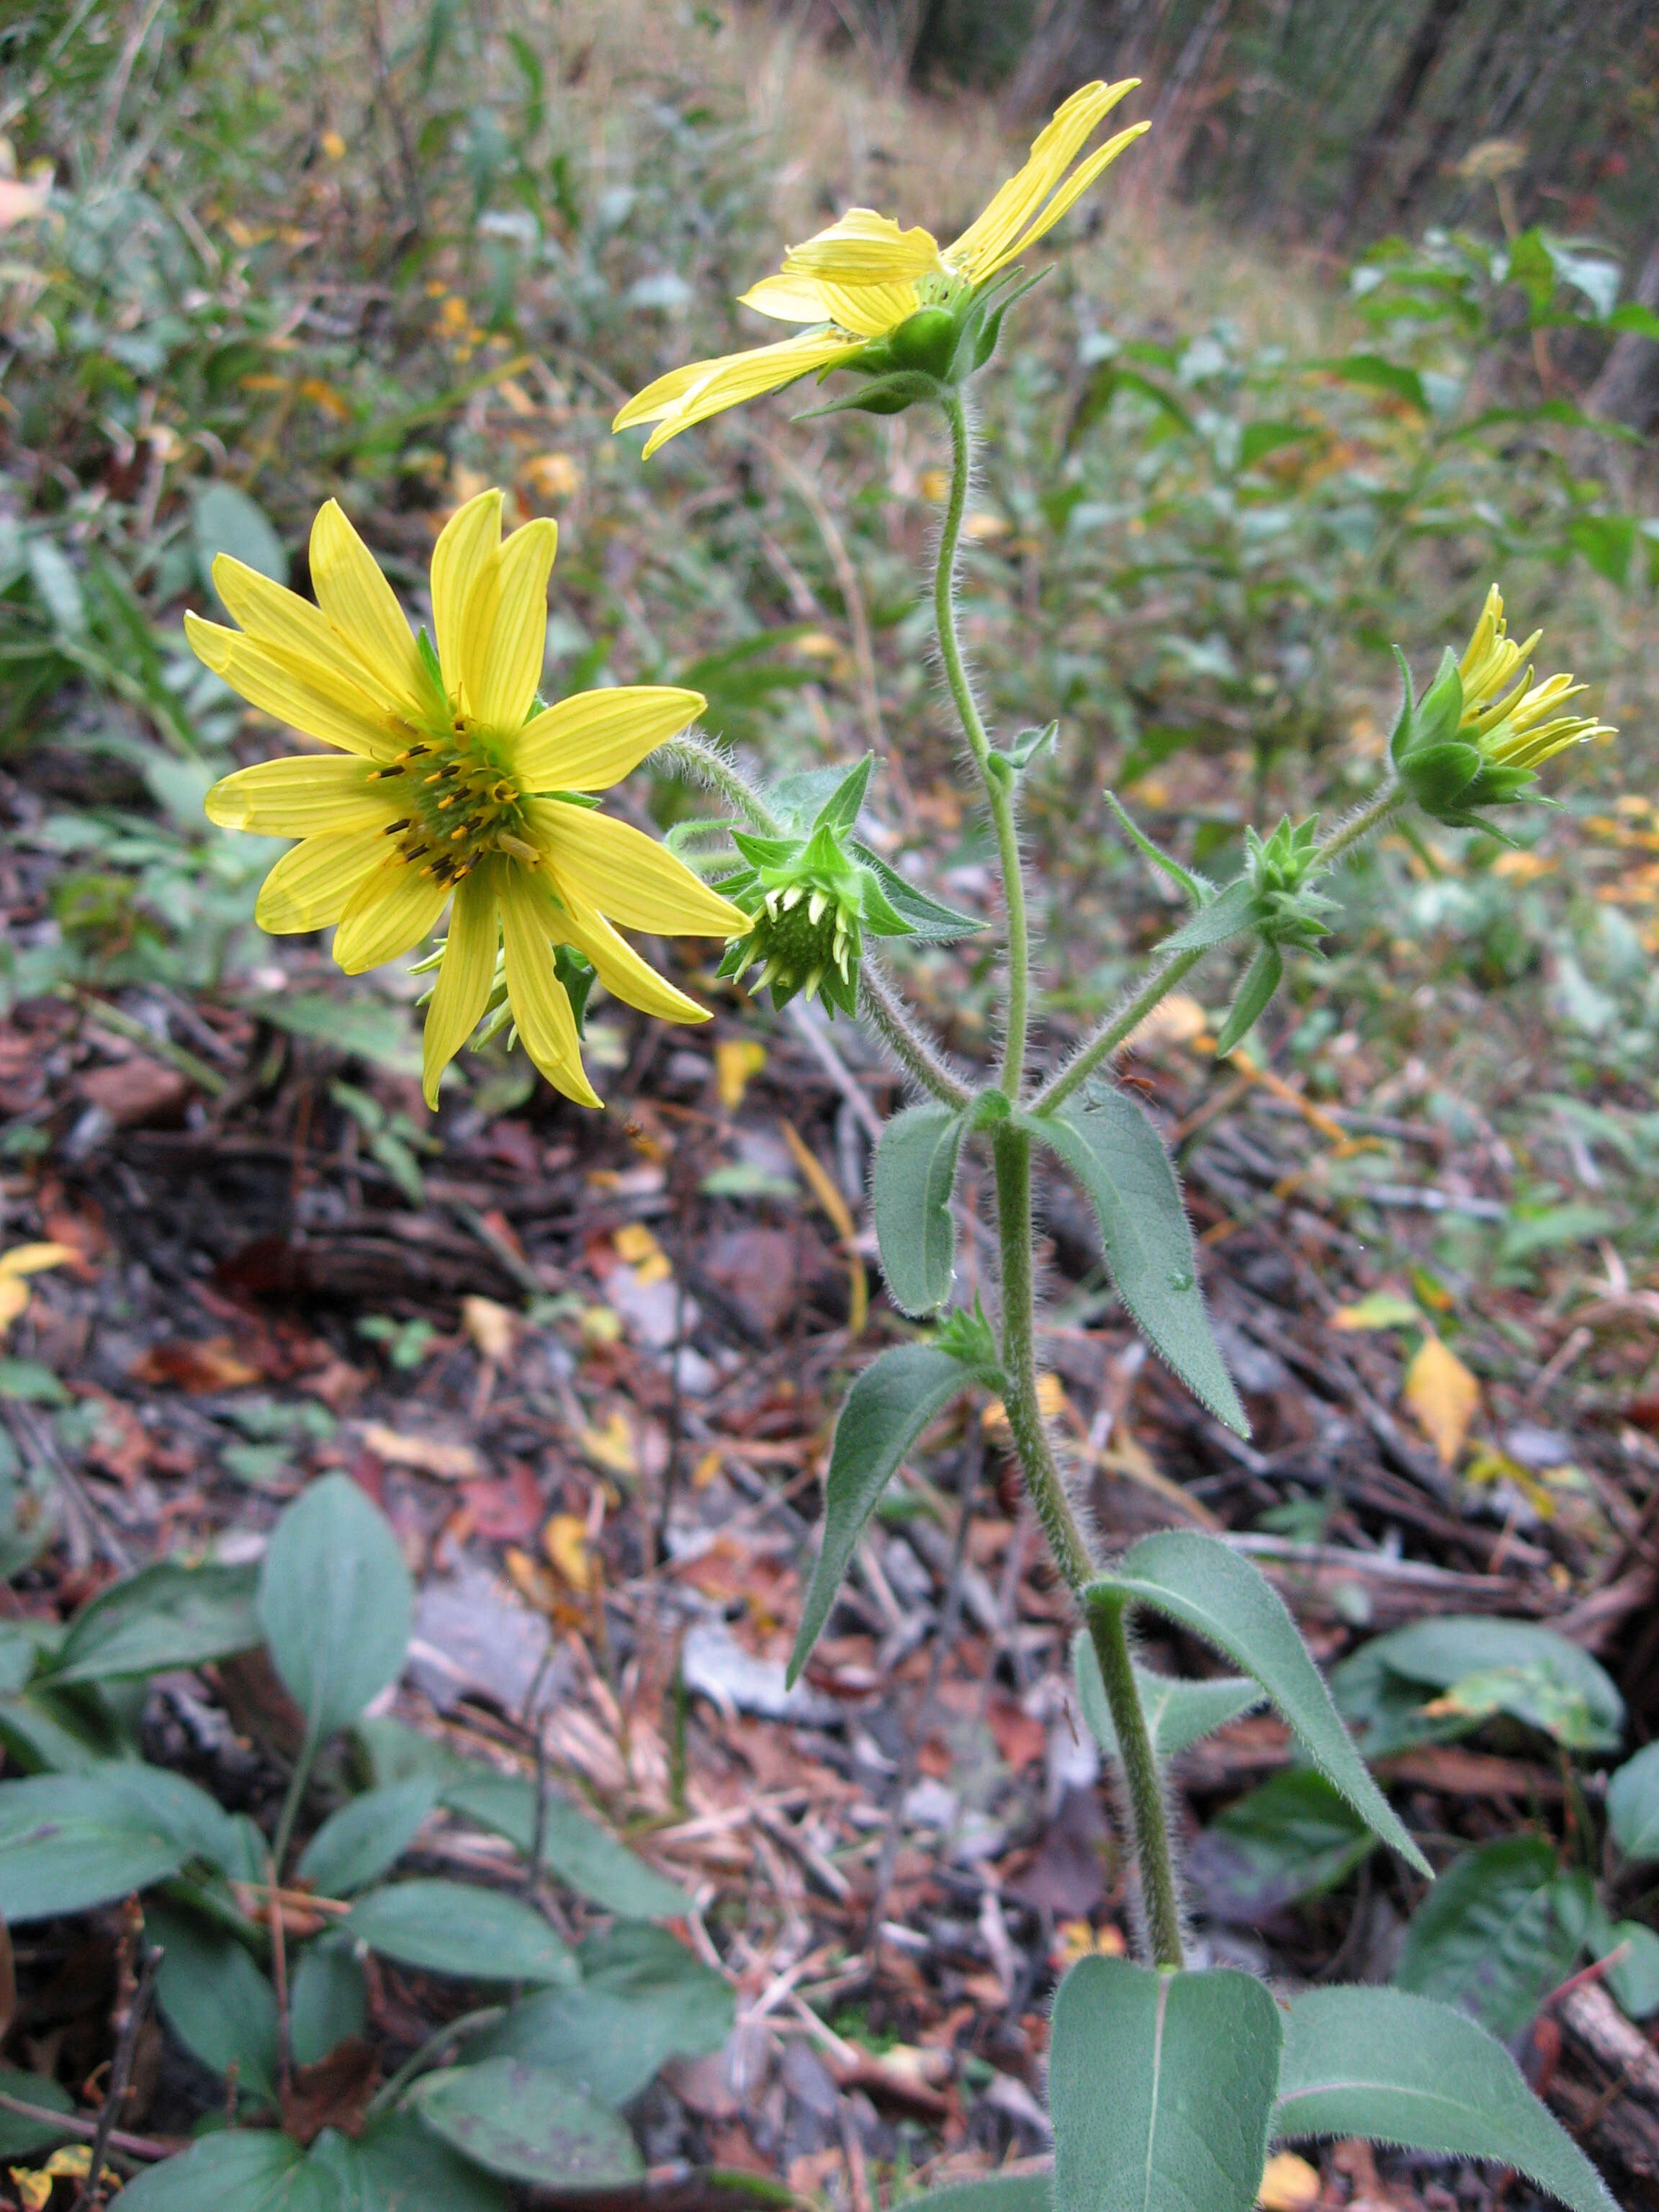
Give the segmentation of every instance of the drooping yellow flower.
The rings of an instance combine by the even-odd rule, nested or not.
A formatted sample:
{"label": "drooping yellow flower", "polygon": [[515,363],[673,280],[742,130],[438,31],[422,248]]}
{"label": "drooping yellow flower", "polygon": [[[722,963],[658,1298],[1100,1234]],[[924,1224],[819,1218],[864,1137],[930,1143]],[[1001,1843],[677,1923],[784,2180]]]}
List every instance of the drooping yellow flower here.
{"label": "drooping yellow flower", "polygon": [[668,438],[742,401],[780,388],[811,371],[832,368],[895,330],[925,307],[951,304],[1015,260],[1053,228],[1109,164],[1150,126],[1141,122],[1117,134],[1073,168],[1073,163],[1099,122],[1139,81],[1132,78],[1112,84],[1093,82],[1068,98],[1034,143],[1029,160],[954,244],[943,249],[925,228],[902,229],[891,218],[868,209],[849,209],[834,225],[787,253],[780,270],[741,295],[743,303],[779,320],[806,326],[798,335],[770,345],[684,366],[660,378],[628,403],[614,419],[614,430],[650,422],[657,425],[644,449],[647,458]]}
{"label": "drooping yellow flower", "polygon": [[1501,591],[1493,584],[1458,670],[1464,696],[1457,736],[1477,745],[1486,761],[1496,767],[1530,770],[1569,745],[1615,732],[1593,718],[1557,713],[1557,708],[1588,688],[1559,672],[1534,685],[1529,659],[1542,637],[1541,629],[1519,644],[1508,636]]}
{"label": "drooping yellow flower", "polygon": [[537,708],[556,526],[537,520],[501,541],[501,492],[490,489],[453,515],[434,546],[430,585],[437,647],[412,635],[391,588],[339,506],[331,500],[319,511],[309,544],[315,605],[222,554],[213,580],[240,631],[185,616],[196,653],[253,706],[340,752],[276,759],[228,775],[208,793],[207,813],[218,825],[300,840],[264,880],[255,919],[273,933],[337,927],[333,955],[347,973],[358,973],[405,953],[427,936],[453,899],[447,940],[425,1029],[424,1091],[434,1105],[440,1078],[486,1012],[501,950],[513,1018],[533,1062],[568,1097],[598,1106],[583,1068],[576,1020],[554,963],[557,945],[581,951],[612,994],[660,1018],[697,1022],[708,1013],[651,969],[611,924],[666,935],[732,936],[748,920],[650,837],[581,801],[616,783],[705,708],[695,691],[618,686]]}
{"label": "drooping yellow flower", "polygon": [[77,1255],[72,1249],[58,1243],[41,1242],[17,1245],[0,1255],[0,1336],[28,1307],[31,1294],[27,1285],[27,1276],[75,1261]]}

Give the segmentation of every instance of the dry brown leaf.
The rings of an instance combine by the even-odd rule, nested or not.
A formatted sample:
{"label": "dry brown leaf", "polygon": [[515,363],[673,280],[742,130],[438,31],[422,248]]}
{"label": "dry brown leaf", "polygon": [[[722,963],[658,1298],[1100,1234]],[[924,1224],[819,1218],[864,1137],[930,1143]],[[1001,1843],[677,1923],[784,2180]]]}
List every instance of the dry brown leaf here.
{"label": "dry brown leaf", "polygon": [[382,1423],[366,1423],[362,1431],[363,1444],[385,1463],[403,1467],[446,1480],[465,1480],[478,1478],[484,1471],[477,1453],[469,1445],[447,1443],[434,1438],[404,1434]]}
{"label": "dry brown leaf", "polygon": [[461,1300],[462,1320],[467,1334],[480,1357],[499,1366],[509,1362],[519,1330],[519,1317],[507,1307],[481,1295],[468,1295]]}
{"label": "dry brown leaf", "polygon": [[721,1106],[729,1113],[739,1108],[750,1079],[765,1067],[769,1055],[766,1046],[753,1039],[721,1039],[715,1046],[715,1060],[718,1096]]}
{"label": "dry brown leaf", "polygon": [[1461,1454],[1471,1425],[1481,1405],[1480,1385],[1470,1370],[1437,1336],[1428,1334],[1407,1368],[1402,1387],[1403,1400],[1432,1443],[1443,1467],[1452,1468]]}
{"label": "dry brown leaf", "polygon": [[572,1589],[585,1595],[593,1589],[597,1573],[585,1518],[577,1515],[556,1514],[550,1517],[543,1533],[543,1547],[556,1571]]}
{"label": "dry brown leaf", "polygon": [[200,1340],[179,1340],[152,1346],[135,1364],[132,1372],[135,1381],[155,1386],[179,1388],[193,1395],[206,1395],[246,1387],[264,1380],[260,1369],[240,1356],[228,1336]]}

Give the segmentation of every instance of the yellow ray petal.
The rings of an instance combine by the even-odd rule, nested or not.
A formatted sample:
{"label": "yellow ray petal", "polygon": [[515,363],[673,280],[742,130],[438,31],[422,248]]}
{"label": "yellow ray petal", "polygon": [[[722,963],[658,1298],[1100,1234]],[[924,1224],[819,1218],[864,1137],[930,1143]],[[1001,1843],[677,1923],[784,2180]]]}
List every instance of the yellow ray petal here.
{"label": "yellow ray petal", "polygon": [[214,785],[204,802],[208,817],[221,827],[274,836],[299,837],[381,828],[397,817],[386,783],[374,781],[374,769],[362,758],[300,756],[270,761],[234,773]]}
{"label": "yellow ray petal", "polygon": [[882,336],[917,312],[921,303],[918,287],[915,280],[877,284],[841,284],[824,279],[818,287],[836,325],[842,329],[868,339]]}
{"label": "yellow ray petal", "polygon": [[215,587],[226,607],[252,640],[272,647],[295,661],[318,664],[326,687],[358,704],[363,712],[382,714],[388,702],[379,696],[374,671],[352,652],[322,610],[225,553],[216,556],[212,571]]}
{"label": "yellow ray petal", "polygon": [[602,1104],[587,1080],[581,1064],[580,1039],[568,996],[556,974],[550,938],[550,914],[544,889],[518,867],[502,871],[501,910],[507,992],[519,1033],[534,1065],[565,1095],[588,1107]]}
{"label": "yellow ray petal", "polygon": [[592,963],[600,982],[615,997],[657,1018],[690,1023],[708,1021],[711,1013],[660,976],[594,909],[575,907],[567,896],[558,926],[561,933]]}
{"label": "yellow ray petal", "polygon": [[737,404],[781,388],[818,368],[831,365],[860,349],[835,332],[799,337],[704,364],[707,373],[662,418],[643,451],[647,459],[665,440]]}
{"label": "yellow ray petal", "polygon": [[310,837],[283,856],[264,879],[255,908],[257,924],[270,933],[293,933],[329,927],[340,921],[362,882],[382,864],[386,842],[376,834],[358,832]]}
{"label": "yellow ray petal", "polygon": [[431,587],[435,642],[445,681],[453,698],[461,689],[462,636],[470,599],[482,571],[495,558],[500,544],[502,494],[494,488],[480,494],[459,507],[447,523],[434,546],[431,568]]}
{"label": "yellow ray petal", "polygon": [[185,634],[198,657],[250,703],[290,727],[349,752],[388,763],[408,740],[392,732],[383,713],[362,692],[353,701],[348,687],[319,663],[307,661],[185,612]]}
{"label": "yellow ray petal", "polygon": [[810,324],[834,319],[816,279],[775,275],[763,279],[739,297],[739,302],[777,319],[800,324]]}
{"label": "yellow ray petal", "polygon": [[605,790],[632,771],[640,761],[697,718],[708,704],[701,693],[667,687],[621,687],[580,694],[555,704],[525,725],[511,745],[511,766],[522,787],[529,792],[558,790],[592,792]]}
{"label": "yellow ray petal", "polygon": [[309,539],[309,559],[313,586],[323,612],[363,659],[389,696],[412,707],[420,705],[430,689],[416,641],[391,586],[337,501],[330,498],[319,511]]}
{"label": "yellow ray petal", "polygon": [[1041,210],[1028,229],[981,273],[988,274],[1017,258],[1054,226],[1100,175],[1127,147],[1150,131],[1151,123],[1144,120],[1116,135],[1079,167]]}
{"label": "yellow ray petal", "polygon": [[556,523],[539,518],[511,534],[495,561],[481,572],[468,606],[460,646],[463,686],[471,710],[486,728],[504,732],[516,732],[523,724],[543,673],[547,620],[547,582],[556,550]]}
{"label": "yellow ray petal", "polygon": [[15,1278],[33,1274],[76,1260],[79,1255],[71,1248],[59,1243],[35,1242],[18,1245],[0,1255],[0,1278]]}
{"label": "yellow ray petal", "polygon": [[1079,88],[1063,103],[1033,143],[1027,162],[998,190],[975,222],[947,250],[947,261],[976,276],[984,276],[1007,255],[1006,252],[1056,186],[1101,118],[1139,82],[1131,78],[1109,85],[1097,80]]}
{"label": "yellow ray petal", "polygon": [[441,1073],[467,1040],[485,1011],[494,979],[498,938],[496,915],[496,861],[485,860],[461,882],[455,892],[445,952],[426,1020],[423,1038],[423,1094],[428,1107],[436,1109]]}
{"label": "yellow ray petal", "polygon": [[525,807],[537,842],[547,855],[556,889],[568,886],[576,905],[594,908],[623,925],[666,935],[735,936],[750,928],[750,917],[712,890],[659,842],[624,823],[599,812],[547,800],[530,800]]}
{"label": "yellow ray petal", "polygon": [[348,974],[359,974],[399,957],[421,942],[430,933],[450,895],[450,886],[395,854],[360,882],[341,919],[332,949],[336,963]]}
{"label": "yellow ray petal", "polygon": [[628,402],[613,418],[612,433],[647,422],[655,422],[673,410],[690,391],[723,363],[719,360],[703,360],[683,365],[663,374]]}
{"label": "yellow ray petal", "polygon": [[816,278],[845,285],[878,284],[909,281],[939,270],[942,265],[937,240],[921,227],[902,231],[894,220],[872,210],[856,208],[847,210],[832,226],[787,252],[781,274],[787,279]]}

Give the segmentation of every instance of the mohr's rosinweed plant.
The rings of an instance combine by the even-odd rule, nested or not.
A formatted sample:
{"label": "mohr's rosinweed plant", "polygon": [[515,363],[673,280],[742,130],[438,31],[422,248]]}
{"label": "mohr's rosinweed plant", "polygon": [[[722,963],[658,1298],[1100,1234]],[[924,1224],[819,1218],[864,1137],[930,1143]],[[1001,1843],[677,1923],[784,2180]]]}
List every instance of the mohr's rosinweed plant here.
{"label": "mohr's rosinweed plant", "polygon": [[[953,459],[933,585],[939,654],[998,851],[1006,945],[1001,1064],[988,1083],[955,1069],[865,944],[870,936],[949,940],[977,926],[888,867],[856,835],[872,760],[760,787],[688,726],[704,702],[692,692],[617,689],[544,707],[537,698],[553,526],[534,522],[501,542],[498,494],[463,507],[440,538],[431,579],[435,642],[414,637],[338,507],[324,507],[311,544],[317,608],[226,562],[215,574],[242,635],[193,623],[198,651],[248,699],[349,756],[276,762],[226,779],[208,801],[215,820],[301,839],[266,883],[258,918],[273,930],[339,926],[336,957],[353,971],[411,950],[453,903],[425,1032],[428,1098],[463,1042],[514,1022],[537,1065],[570,1097],[597,1103],[580,1061],[580,1010],[592,978],[646,1011],[684,1020],[700,1010],[646,968],[611,926],[725,936],[726,975],[754,969],[777,1005],[799,992],[870,1022],[922,1095],[888,1125],[876,1153],[872,1195],[883,1265],[895,1304],[917,1319],[944,1314],[953,1290],[952,1192],[964,1143],[989,1148],[1001,1242],[999,1315],[959,1310],[872,1363],[850,1389],[831,1449],[823,1540],[792,1662],[798,1673],[823,1626],[862,1527],[908,1450],[957,1394],[978,1385],[1001,1396],[1031,1500],[1081,1616],[1085,1705],[1105,1705],[1139,1875],[1141,1961],[1091,1957],[1072,1969],[1055,1999],[1051,2076],[1059,2212],[1249,2212],[1272,2139],[1346,2135],[1507,2162],[1582,2212],[1607,2212],[1613,2200],[1497,2042],[1459,2011],[1399,1990],[1322,1987],[1284,2002],[1248,1973],[1189,1967],[1161,1762],[1263,1695],[1279,1707],[1309,1759],[1380,1837],[1424,1875],[1431,1870],[1358,1756],[1285,1606],[1256,1569],[1218,1537],[1161,1533],[1104,1560],[1066,1483],[1039,1407],[1034,1322],[1032,1152],[1052,1154],[1085,1188],[1121,1300],[1154,1348],[1217,1419],[1243,1434],[1248,1423],[1207,1322],[1174,1167],[1152,1121],[1109,1073],[1114,1053],[1209,951],[1243,940],[1254,949],[1217,1042],[1231,1050],[1267,1009],[1282,978],[1284,947],[1315,947],[1334,905],[1321,886],[1358,844],[1407,810],[1502,837],[1487,810],[1528,796],[1541,763],[1601,726],[1571,710],[1571,678],[1533,681],[1534,638],[1511,641],[1495,586],[1461,662],[1449,653],[1420,701],[1407,671],[1383,785],[1347,819],[1251,831],[1241,875],[1219,888],[1158,849],[1116,809],[1125,831],[1191,906],[1120,1009],[1052,1071],[1032,1070],[1031,950],[1017,819],[1021,775],[1054,726],[996,745],[983,725],[957,629],[954,574],[974,458],[965,385],[994,355],[1006,310],[1034,278],[1018,264],[1144,125],[1084,149],[1131,83],[1089,85],[1063,104],[1017,173],[951,247],[870,210],[851,210],[744,296],[759,311],[803,327],[782,343],[672,370],[621,410],[616,427],[654,423],[647,453],[721,410],[815,372],[861,380],[829,409],[941,410]],[[592,798],[655,750],[719,793],[732,812],[693,865],[593,810]],[[1183,1686],[1148,1675],[1132,1656],[1130,1619],[1146,1608],[1212,1644],[1243,1679]]]}

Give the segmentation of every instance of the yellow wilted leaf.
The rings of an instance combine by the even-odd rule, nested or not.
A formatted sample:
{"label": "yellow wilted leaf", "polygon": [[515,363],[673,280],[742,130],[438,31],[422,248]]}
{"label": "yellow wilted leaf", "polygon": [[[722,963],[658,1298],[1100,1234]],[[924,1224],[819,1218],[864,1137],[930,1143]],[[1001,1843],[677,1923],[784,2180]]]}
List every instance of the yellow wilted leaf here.
{"label": "yellow wilted leaf", "polygon": [[614,1410],[603,1428],[588,1425],[581,1431],[580,1441],[583,1450],[591,1460],[609,1472],[630,1480],[639,1474],[639,1461],[633,1436],[624,1414],[618,1409]]}
{"label": "yellow wilted leaf", "polygon": [[950,473],[944,469],[936,467],[923,470],[917,481],[917,488],[921,496],[930,502],[941,503],[948,497],[951,487]]}
{"label": "yellow wilted leaf", "polygon": [[1322,2185],[1317,2171],[1305,2160],[1291,2153],[1279,2153],[1269,2159],[1264,2171],[1257,2203],[1262,2212],[1310,2212],[1321,2196]]}
{"label": "yellow wilted leaf", "polygon": [[389,1464],[401,1466],[446,1480],[465,1480],[478,1477],[483,1471],[477,1455],[470,1446],[447,1443],[430,1437],[399,1433],[383,1423],[366,1423],[362,1432],[362,1442],[377,1457]]}
{"label": "yellow wilted leaf", "polygon": [[672,1273],[669,1258],[648,1228],[641,1222],[627,1223],[616,1231],[611,1241],[617,1252],[632,1268],[638,1281],[643,1285],[669,1279]]}
{"label": "yellow wilted leaf", "polygon": [[848,1332],[854,1339],[862,1333],[868,1314],[868,1279],[856,1245],[856,1228],[843,1195],[787,1117],[779,1123],[793,1157],[818,1201],[845,1243],[849,1277]]}
{"label": "yellow wilted leaf", "polygon": [[76,1261],[77,1255],[70,1247],[55,1243],[35,1243],[19,1245],[0,1256],[0,1334],[27,1309],[31,1297],[24,1279],[33,1273]]}
{"label": "yellow wilted leaf", "polygon": [[[1063,1385],[1057,1376],[1050,1372],[1040,1375],[1037,1383],[1037,1395],[1040,1412],[1047,1422],[1059,1418],[1067,1403]],[[995,1399],[986,1407],[981,1416],[982,1428],[994,1440],[1006,1446],[1011,1440],[1012,1434],[1005,1405],[1000,1399]]]}
{"label": "yellow wilted leaf", "polygon": [[320,134],[319,143],[321,149],[329,161],[337,162],[344,159],[348,149],[345,140],[337,131],[328,129]]}
{"label": "yellow wilted leaf", "polygon": [[1188,1043],[1203,1035],[1208,1026],[1208,1017],[1197,1001],[1183,993],[1175,993],[1162,1000],[1125,1042],[1127,1045],[1145,1047],[1153,1042]]}
{"label": "yellow wilted leaf", "polygon": [[1443,1465],[1449,1468],[1455,1464],[1481,1402],[1480,1385],[1468,1369],[1437,1336],[1428,1335],[1406,1370],[1402,1389],[1404,1401],[1433,1445]]}
{"label": "yellow wilted leaf", "polygon": [[504,1564],[510,1581],[521,1596],[539,1611],[551,1615],[557,1611],[562,1602],[558,1585],[546,1567],[517,1547],[508,1547],[504,1555]]}
{"label": "yellow wilted leaf", "polygon": [[741,1103],[750,1080],[764,1068],[769,1056],[767,1048],[758,1041],[749,1039],[721,1039],[714,1047],[718,1095],[722,1108],[733,1112]]}
{"label": "yellow wilted leaf", "polygon": [[556,1571],[571,1589],[585,1595],[593,1589],[596,1578],[595,1564],[588,1538],[586,1521],[581,1516],[568,1514],[553,1515],[547,1524],[543,1535],[544,1548]]}
{"label": "yellow wilted leaf", "polygon": [[462,1319],[467,1334],[481,1358],[501,1366],[510,1359],[519,1328],[518,1316],[508,1308],[483,1296],[470,1295],[462,1299]]}
{"label": "yellow wilted leaf", "polygon": [[343,422],[351,420],[351,404],[332,386],[321,379],[307,377],[298,385],[298,394],[334,420]]}
{"label": "yellow wilted leaf", "polygon": [[524,478],[540,498],[550,501],[569,497],[580,490],[582,480],[580,466],[572,455],[561,452],[548,452],[533,456],[523,465]]}

